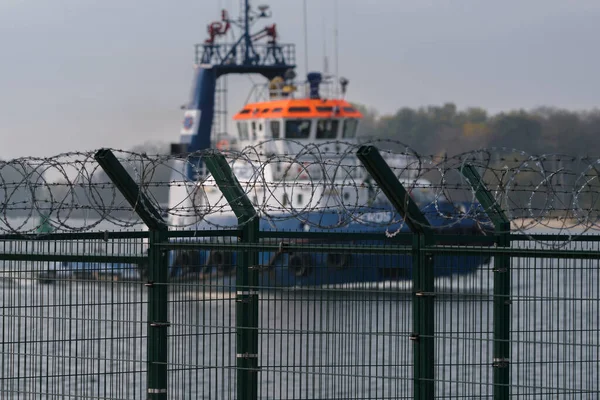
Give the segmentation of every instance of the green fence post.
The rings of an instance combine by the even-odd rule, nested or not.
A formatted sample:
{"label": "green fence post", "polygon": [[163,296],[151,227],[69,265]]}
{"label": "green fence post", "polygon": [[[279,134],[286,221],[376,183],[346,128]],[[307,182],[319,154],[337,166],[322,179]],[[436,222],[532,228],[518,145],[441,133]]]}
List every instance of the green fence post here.
{"label": "green fence post", "polygon": [[[510,257],[505,254],[496,254],[494,258],[493,318],[493,335],[494,339],[493,346],[493,399],[498,400],[508,399],[510,395],[510,323],[511,317],[510,312],[511,300]],[[510,222],[504,212],[492,196],[476,169],[471,165],[464,165],[460,170],[474,190],[477,199],[493,223],[495,228],[497,238],[496,243],[498,247],[510,247]]]}
{"label": "green fence post", "polygon": [[160,248],[160,244],[168,240],[168,227],[161,216],[114,155],[110,149],[102,149],[95,153],[95,159],[141,219],[149,227],[148,281],[146,285],[148,289],[147,364],[147,400],[167,400],[168,378],[167,370],[168,364],[168,343],[167,330],[169,326],[168,317],[168,268],[166,252]]}
{"label": "green fence post", "polygon": [[409,194],[374,146],[361,146],[357,152],[357,156],[397,211],[406,219],[406,223],[414,234],[413,239],[413,285],[412,294],[413,316],[413,332],[410,339],[415,342],[414,353],[413,378],[414,382],[414,398],[420,400],[433,399],[435,394],[435,386],[434,337],[435,330],[434,307],[434,285],[433,254],[425,249],[433,244],[433,231],[429,222],[412,199]]}
{"label": "green fence post", "polygon": [[[258,292],[258,271],[250,267],[258,265],[258,254],[256,250],[245,250],[237,252],[236,284],[236,340],[237,380],[237,399],[242,400],[255,400],[258,396]],[[255,209],[231,169],[224,156],[216,151],[211,151],[203,156],[207,168],[237,217],[241,230],[239,241],[245,244],[259,244],[259,219]]]}

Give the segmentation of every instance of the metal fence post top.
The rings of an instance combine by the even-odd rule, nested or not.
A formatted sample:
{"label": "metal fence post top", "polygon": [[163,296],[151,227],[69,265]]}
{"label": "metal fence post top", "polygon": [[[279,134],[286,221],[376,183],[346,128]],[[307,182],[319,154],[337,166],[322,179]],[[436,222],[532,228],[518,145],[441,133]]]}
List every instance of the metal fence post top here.
{"label": "metal fence post top", "polygon": [[511,223],[510,221],[501,207],[492,195],[474,166],[470,164],[464,164],[460,169],[461,174],[465,177],[467,181],[475,192],[476,198],[482,206],[486,213],[492,221],[497,230],[506,229],[506,225]]}
{"label": "metal fence post top", "polygon": [[361,145],[356,154],[358,158],[372,177],[377,183],[390,202],[394,207],[402,216],[413,233],[432,234],[432,229],[431,225],[390,167],[383,158],[376,147],[371,145]]}
{"label": "metal fence post top", "polygon": [[215,150],[204,153],[203,157],[207,168],[215,180],[216,183],[238,219],[243,222],[247,222],[257,217],[257,213],[255,209],[229,165],[223,154]]}
{"label": "metal fence post top", "polygon": [[371,145],[361,145],[357,151],[357,154],[364,155],[368,155],[371,151],[376,150],[377,150],[375,146]]}
{"label": "metal fence post top", "polygon": [[111,149],[103,148],[94,153],[94,158],[102,168],[106,174],[132,207],[145,224],[152,230],[168,230],[168,227],[160,213],[153,205],[144,193],[140,191],[139,187],[113,153]]}

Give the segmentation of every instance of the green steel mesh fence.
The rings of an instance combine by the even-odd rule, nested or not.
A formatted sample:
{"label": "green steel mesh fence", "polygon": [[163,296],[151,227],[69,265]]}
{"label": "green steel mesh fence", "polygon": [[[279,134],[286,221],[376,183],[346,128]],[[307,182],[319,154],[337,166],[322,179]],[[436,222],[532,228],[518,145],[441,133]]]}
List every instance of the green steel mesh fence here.
{"label": "green steel mesh fence", "polygon": [[[460,266],[455,262],[458,254],[489,254],[490,261],[465,274],[458,271],[435,277],[433,352],[434,379],[435,399],[494,398],[494,369],[509,369],[509,398],[593,398],[600,393],[600,314],[598,257],[600,237],[589,235],[575,238],[557,248],[553,244],[565,239],[556,235],[512,235],[510,249],[433,245],[420,251],[434,254],[438,268],[462,268],[478,259],[464,257]],[[411,251],[409,234],[383,244],[339,240],[333,250],[306,233],[304,240],[290,239],[289,234],[270,232],[256,248],[264,262],[280,256],[281,262],[254,265],[258,275],[258,322],[255,327],[258,337],[257,399],[414,399],[414,347],[420,338],[414,338],[414,293],[410,270],[403,255]],[[0,296],[2,329],[0,388],[4,398],[62,398],[143,399],[147,397],[147,332],[148,328],[147,232],[57,234],[42,240],[3,236]],[[235,235],[223,236],[212,230],[202,241],[185,233],[171,232],[173,255],[184,261],[185,275],[170,268],[167,297],[163,299],[168,308],[168,397],[176,399],[237,399],[239,322],[237,318],[236,253],[246,250]],[[510,309],[510,359],[494,360],[494,258],[503,252],[511,259]],[[330,285],[282,286],[288,276],[305,275],[305,280],[322,278],[336,270],[356,275],[356,282]],[[220,275],[203,276],[212,255],[220,257]],[[369,268],[383,278],[372,282]],[[306,264],[293,264],[293,256]]]}
{"label": "green steel mesh fence", "polygon": [[[135,257],[142,259],[143,236],[129,233],[121,235],[117,232],[102,238],[106,234],[92,235],[84,234],[53,235],[54,239],[26,240],[4,236],[0,241],[1,254],[0,289],[1,324],[0,367],[0,397],[9,399],[86,398],[127,399],[144,397],[146,383],[146,291],[138,278]],[[129,260],[118,255],[128,254]]]}
{"label": "green steel mesh fence", "polygon": [[[543,165],[547,157],[499,157],[502,165],[482,164],[478,153],[441,161],[420,159],[393,171],[374,147],[350,145],[342,158],[310,149],[321,174],[344,170],[342,180],[290,183],[290,199],[273,189],[273,203],[261,182],[239,183],[230,165],[239,161],[259,178],[274,163],[307,165],[301,158],[259,159],[264,154],[207,152],[201,157],[215,181],[164,183],[182,194],[182,209],[159,207],[149,177],[173,160],[186,170],[200,158],[170,160],[129,153],[120,160],[109,150],[63,156],[71,160],[61,165],[60,158],[1,163],[0,246],[0,398],[23,399],[392,399],[496,399],[597,398],[600,393],[600,314],[597,221],[596,163],[586,159],[584,168],[574,169],[573,191],[557,193],[564,183],[552,186],[553,173]],[[439,191],[429,198],[415,186],[407,190],[397,176],[412,165],[415,180],[441,172]],[[53,168],[62,173],[65,166],[75,171],[74,178],[63,172],[67,183],[51,182],[38,173]],[[472,200],[458,208],[445,197],[466,187]],[[351,192],[371,194],[377,192],[363,208],[351,209]],[[382,192],[392,206],[382,213],[375,200]],[[561,215],[558,233],[551,229],[550,217]],[[289,207],[287,200],[309,204],[300,210]],[[328,195],[336,200],[312,203],[313,197]],[[134,180],[124,168],[122,161],[138,172]],[[147,231],[121,231],[144,224]],[[420,194],[429,202],[420,207],[416,202]],[[354,153],[358,155],[347,165],[339,164]],[[363,179],[367,172],[375,185]],[[9,177],[18,172],[22,180]]]}

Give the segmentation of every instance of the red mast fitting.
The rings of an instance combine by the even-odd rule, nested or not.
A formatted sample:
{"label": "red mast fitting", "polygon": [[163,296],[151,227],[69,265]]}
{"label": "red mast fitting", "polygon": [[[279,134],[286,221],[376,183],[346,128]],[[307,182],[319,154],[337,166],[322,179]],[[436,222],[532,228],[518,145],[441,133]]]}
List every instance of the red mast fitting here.
{"label": "red mast fitting", "polygon": [[[226,34],[230,27],[230,23],[228,17],[227,11],[222,9],[222,21],[212,22],[208,27],[209,39],[205,40],[205,44],[213,44],[218,36],[222,36]],[[222,23],[225,22],[225,25]]]}
{"label": "red mast fitting", "polygon": [[275,44],[277,39],[276,24],[272,24],[274,25],[267,26],[262,30],[256,33],[251,36],[252,40],[256,41],[261,39],[265,37],[269,37],[270,39],[268,43],[271,44]]}

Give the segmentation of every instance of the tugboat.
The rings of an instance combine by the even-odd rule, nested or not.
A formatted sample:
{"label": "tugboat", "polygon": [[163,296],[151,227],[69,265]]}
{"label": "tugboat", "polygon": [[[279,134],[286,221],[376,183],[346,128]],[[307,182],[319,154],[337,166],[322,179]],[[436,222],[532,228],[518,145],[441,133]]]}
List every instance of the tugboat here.
{"label": "tugboat", "polygon": [[[349,83],[345,78],[336,79],[324,73],[308,72],[305,80],[296,79],[294,45],[279,43],[275,24],[268,26],[255,34],[250,34],[250,24],[270,15],[268,6],[262,6],[254,13],[245,0],[243,18],[232,20],[224,10],[221,20],[208,26],[209,39],[196,47],[197,60],[190,101],[185,108],[180,142],[172,145],[172,153],[182,156],[182,161],[175,165],[169,201],[169,225],[194,230],[237,227],[237,220],[213,179],[203,166],[199,152],[213,148],[231,153],[233,172],[259,214],[261,231],[296,231],[361,232],[381,235],[381,242],[399,232],[411,232],[383,195],[375,193],[355,153],[358,148],[357,128],[362,115],[345,97]],[[261,285],[280,287],[407,279],[412,276],[412,261],[409,255],[370,256],[355,254],[314,254],[265,251],[259,254],[262,268]],[[454,204],[434,194],[431,184],[410,171],[416,160],[410,156],[384,153],[384,160],[397,171],[405,171],[399,177],[431,224],[441,232],[477,235],[484,233],[479,224],[456,213],[466,205]],[[173,251],[170,255],[170,271],[173,279],[217,279],[235,280],[236,253],[216,249],[215,250]],[[235,135],[225,134],[227,122],[221,101],[224,87],[219,78],[229,74],[261,74],[267,81],[254,86],[247,102],[233,117]],[[436,256],[436,276],[471,273],[490,261],[488,256]],[[217,41],[235,26],[241,27],[242,32],[235,44],[221,44]],[[386,265],[390,268],[373,268],[372,265]],[[258,41],[267,37],[266,44]]]}
{"label": "tugboat", "polygon": [[[237,159],[232,163],[234,174],[258,212],[261,231],[313,231],[345,233],[360,232],[372,238],[355,244],[381,245],[398,233],[409,233],[410,229],[384,196],[373,189],[369,177],[356,156],[358,146],[357,129],[363,114],[344,98],[350,81],[343,78],[337,80],[325,73],[309,72],[304,80],[296,80],[294,44],[280,44],[275,23],[251,35],[250,26],[256,21],[270,16],[269,6],[260,6],[256,12],[250,8],[249,0],[245,0],[242,18],[232,20],[224,10],[220,20],[208,26],[208,40],[196,46],[196,62],[191,97],[184,111],[180,142],[171,145],[171,154],[179,156],[173,166],[168,208],[165,213],[170,226],[197,231],[213,228],[237,229],[237,219],[203,163],[201,151],[218,148]],[[412,260],[410,254],[370,254],[261,251],[259,257],[261,266],[260,285],[272,287],[306,286],[408,279],[412,278]],[[399,178],[434,228],[445,233],[480,235],[485,233],[476,221],[461,217],[458,211],[466,206],[447,201],[434,193],[430,183],[409,170],[415,161],[411,156],[381,152],[387,163],[397,171],[403,171]],[[170,280],[219,282],[219,285],[235,287],[236,252],[199,245],[198,249],[171,251],[169,255]],[[235,135],[229,134],[223,77],[229,74],[261,74],[267,81],[253,87],[249,101],[233,116]],[[472,255],[435,256],[434,273],[438,276],[473,273],[490,260],[487,255]],[[219,44],[220,38],[231,32],[235,26],[242,30],[234,44]],[[138,268],[132,267],[140,279],[145,274]],[[332,244],[322,239],[319,243]],[[200,242],[210,239],[196,238]],[[188,243],[190,238],[180,239]]]}

